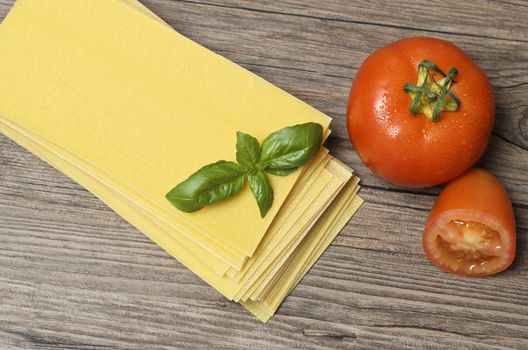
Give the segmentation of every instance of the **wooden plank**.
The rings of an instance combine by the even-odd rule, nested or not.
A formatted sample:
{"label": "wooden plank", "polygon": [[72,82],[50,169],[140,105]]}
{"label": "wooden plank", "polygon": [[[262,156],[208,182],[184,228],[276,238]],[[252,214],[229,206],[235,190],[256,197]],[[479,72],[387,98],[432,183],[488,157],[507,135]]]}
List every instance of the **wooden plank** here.
{"label": "wooden plank", "polygon": [[[528,79],[527,9],[524,2],[427,2],[432,8],[425,9],[422,2],[406,0],[393,5],[378,2],[312,1],[253,2],[236,0],[190,1],[148,0],[142,1],[182,33],[237,62],[334,117],[333,134],[328,143],[332,153],[357,170],[363,180],[362,195],[367,202],[268,324],[262,325],[236,304],[228,302],[86,191],[1,135],[0,145],[0,348],[41,349],[69,348],[82,349],[256,348],[349,349],[377,348],[420,349],[525,349],[528,343],[528,207],[527,165],[528,161]],[[428,212],[440,188],[409,190],[390,185],[372,175],[360,161],[348,140],[344,120],[347,91],[359,65],[371,51],[399,37],[433,34],[452,41],[464,48],[488,73],[497,97],[497,122],[489,148],[480,164],[498,175],[512,194],[518,223],[518,255],[513,267],[504,273],[485,279],[460,278],[441,273],[426,260],[421,249],[421,233]],[[4,17],[14,0],[0,0],[0,18]],[[456,3],[455,19],[447,20],[445,14]]]}
{"label": "wooden plank", "polygon": [[[376,2],[365,0],[355,1],[329,0],[325,1],[309,0],[259,1],[250,2],[242,0],[215,0],[211,1],[197,0],[185,0],[185,2],[226,8],[245,9],[273,14],[283,14],[341,22],[386,27],[397,29],[417,29],[435,34],[450,34],[507,40],[508,41],[517,40],[523,42],[528,42],[528,23],[525,16],[528,11],[528,4],[523,0],[503,1],[491,1],[479,0],[467,2],[452,0],[406,0],[395,2]],[[165,0],[165,4],[171,1]]]}

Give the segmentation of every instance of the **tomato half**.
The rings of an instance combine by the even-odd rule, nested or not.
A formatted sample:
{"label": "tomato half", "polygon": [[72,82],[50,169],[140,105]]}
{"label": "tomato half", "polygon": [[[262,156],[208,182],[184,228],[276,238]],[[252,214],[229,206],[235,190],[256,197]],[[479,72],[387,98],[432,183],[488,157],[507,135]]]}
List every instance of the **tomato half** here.
{"label": "tomato half", "polygon": [[393,183],[410,187],[425,187],[439,184],[450,180],[466,171],[480,158],[489,140],[495,117],[495,108],[492,89],[484,72],[460,49],[452,43],[439,39],[424,37],[417,37],[399,40],[372,53],[359,68],[351,89],[347,114],[347,126],[350,138],[359,155],[369,168],[379,176]]}
{"label": "tomato half", "polygon": [[426,255],[433,264],[444,271],[456,274],[471,276],[480,276],[493,274],[508,268],[514,259],[516,246],[516,231],[514,215],[510,199],[506,191],[496,177],[483,169],[471,169],[463,175],[448,183],[442,191],[433,207],[424,231],[423,240],[423,245]]}

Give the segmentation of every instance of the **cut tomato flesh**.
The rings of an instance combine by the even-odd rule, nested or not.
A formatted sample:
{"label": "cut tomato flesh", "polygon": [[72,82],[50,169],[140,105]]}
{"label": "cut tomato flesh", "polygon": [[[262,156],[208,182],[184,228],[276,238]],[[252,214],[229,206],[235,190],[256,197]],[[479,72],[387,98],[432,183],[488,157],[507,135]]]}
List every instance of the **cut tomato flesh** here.
{"label": "cut tomato flesh", "polygon": [[483,169],[472,169],[448,183],[441,192],[432,209],[423,234],[423,245],[426,255],[433,264],[444,271],[455,274],[470,276],[488,276],[504,270],[514,261],[516,246],[516,227],[513,209],[507,193],[496,177]]}
{"label": "cut tomato flesh", "polygon": [[495,268],[503,264],[503,251],[500,233],[486,225],[478,222],[456,219],[450,221],[439,230],[438,230],[435,242],[436,246],[435,252],[446,267],[452,270],[468,274],[484,274],[491,269]]}

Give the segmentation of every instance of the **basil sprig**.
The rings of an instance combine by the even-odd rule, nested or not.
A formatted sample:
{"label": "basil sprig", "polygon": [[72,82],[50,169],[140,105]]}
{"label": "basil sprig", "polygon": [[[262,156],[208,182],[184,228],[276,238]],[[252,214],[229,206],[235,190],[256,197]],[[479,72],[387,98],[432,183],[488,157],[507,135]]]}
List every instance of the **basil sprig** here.
{"label": "basil sprig", "polygon": [[246,179],[259,208],[261,217],[265,217],[272,205],[274,196],[273,191],[266,173],[278,176],[286,176],[298,170],[298,168],[309,161],[321,148],[323,129],[319,124],[310,122],[284,128],[274,132],[264,139],[261,146],[256,138],[243,132],[237,132],[236,155],[237,163],[223,160],[204,166],[170,191],[166,197],[175,207],[185,212],[194,212],[206,206],[226,199],[238,193],[243,189]]}

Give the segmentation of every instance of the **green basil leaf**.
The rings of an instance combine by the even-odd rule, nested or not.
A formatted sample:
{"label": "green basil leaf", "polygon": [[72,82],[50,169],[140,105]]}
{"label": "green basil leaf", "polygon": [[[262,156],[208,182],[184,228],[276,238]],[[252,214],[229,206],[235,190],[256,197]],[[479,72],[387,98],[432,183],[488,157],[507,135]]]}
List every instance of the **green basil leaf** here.
{"label": "green basil leaf", "polygon": [[259,160],[260,156],[260,145],[257,139],[245,133],[239,131],[237,132],[236,155],[237,162],[244,168],[248,170],[254,169]]}
{"label": "green basil leaf", "polygon": [[234,162],[220,161],[205,166],[193,174],[186,180],[175,187],[165,196],[176,208],[186,212],[193,212],[198,210],[207,205],[215,203],[228,198],[234,195],[242,190],[244,185],[246,173],[244,169],[238,164]]}
{"label": "green basil leaf", "polygon": [[291,169],[286,169],[282,170],[278,169],[267,169],[266,171],[271,174],[273,175],[280,176],[286,176],[297,171],[299,169],[297,168],[293,168]]}
{"label": "green basil leaf", "polygon": [[281,129],[271,134],[262,142],[260,160],[257,168],[263,167],[267,170],[285,170],[295,168],[304,164],[314,156],[321,147],[323,130],[322,126],[316,123],[311,122],[309,123],[301,124]]}
{"label": "green basil leaf", "polygon": [[271,207],[273,202],[273,191],[268,179],[264,172],[260,171],[256,171],[251,173],[248,175],[249,185],[254,197],[256,200],[259,207],[260,213],[263,219]]}

